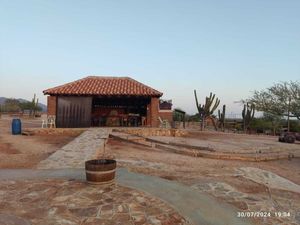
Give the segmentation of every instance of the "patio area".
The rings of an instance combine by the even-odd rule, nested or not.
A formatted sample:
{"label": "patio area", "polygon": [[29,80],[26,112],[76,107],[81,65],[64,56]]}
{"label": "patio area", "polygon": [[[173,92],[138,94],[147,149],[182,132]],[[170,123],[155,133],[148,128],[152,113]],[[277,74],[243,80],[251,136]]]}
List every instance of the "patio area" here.
{"label": "patio area", "polygon": [[118,185],[106,186],[93,186],[81,181],[64,181],[56,179],[45,180],[3,181],[0,182],[0,224],[42,224],[46,225],[61,224],[77,224],[88,225],[97,224],[114,225],[163,224],[167,225],[180,224],[190,224],[172,208],[161,200],[136,190]]}

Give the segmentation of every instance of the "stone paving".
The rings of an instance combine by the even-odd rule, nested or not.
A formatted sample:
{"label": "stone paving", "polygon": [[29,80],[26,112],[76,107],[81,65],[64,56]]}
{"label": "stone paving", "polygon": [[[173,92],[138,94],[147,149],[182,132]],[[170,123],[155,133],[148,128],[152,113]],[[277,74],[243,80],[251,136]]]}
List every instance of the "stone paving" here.
{"label": "stone paving", "polygon": [[[138,190],[149,194],[155,198],[160,199],[170,205],[175,210],[195,225],[209,224],[216,225],[226,225],[231,224],[248,225],[252,224],[251,219],[235,217],[238,209],[209,196],[208,194],[199,192],[189,187],[176,182],[166,180],[158,177],[135,173],[129,171],[123,168],[119,168],[117,171],[116,183],[120,186],[124,186],[130,189]],[[44,170],[22,169],[4,169],[0,170],[0,182],[11,180],[18,181],[29,180],[36,181],[49,179],[52,180],[71,180],[85,183],[85,178],[84,169],[76,168],[71,169],[56,169]]]}
{"label": "stone paving", "polygon": [[84,168],[84,161],[95,158],[99,153],[103,151],[104,146],[105,142],[108,137],[109,131],[108,129],[103,129],[91,128],[83,133],[72,141],[58,150],[49,157],[38,164],[37,169],[47,169],[70,168]]}
{"label": "stone paving", "polygon": [[287,179],[269,171],[264,170],[259,168],[247,167],[242,167],[237,170],[237,171],[236,175],[246,177],[244,178],[249,179],[257,183],[259,183],[269,187],[270,188],[274,188],[287,191],[295,192],[300,194],[300,185],[294,183]]}
{"label": "stone paving", "polygon": [[54,225],[52,224],[69,225],[76,224],[87,225],[100,224],[111,225],[185,225],[191,224],[162,201],[156,198],[133,189],[117,185],[103,186],[99,186],[89,185],[85,182],[79,181],[64,181],[55,179],[39,181],[38,180],[12,181],[0,181],[0,224],[18,224],[22,225],[33,224]]}
{"label": "stone paving", "polygon": [[[193,185],[194,189],[204,193],[207,193],[213,196],[224,200],[229,203],[236,206],[241,212],[269,212],[271,213],[269,217],[261,217],[255,218],[259,224],[273,225],[274,224],[286,224],[295,225],[300,224],[300,208],[299,195],[295,193],[291,192],[285,192],[283,197],[282,195],[282,191],[278,190],[271,190],[266,187],[267,193],[245,193],[228,184],[224,182],[209,182],[205,183],[201,183]],[[290,213],[290,216],[285,216],[284,213]],[[275,213],[281,213],[280,216]]]}
{"label": "stone paving", "polygon": [[[11,180],[11,176],[20,177],[19,181],[0,181],[0,222],[6,219],[6,224],[73,224],[98,224],[115,225],[120,224],[125,225],[129,224],[134,225],[165,225],[188,224],[208,224],[220,225],[231,224],[252,224],[249,220],[235,217],[236,209],[225,203],[221,203],[207,195],[203,194],[183,185],[158,178],[134,173],[119,169],[117,175],[118,184],[109,187],[88,185],[84,180],[82,170],[85,161],[96,157],[104,153],[106,140],[110,130],[97,128],[87,130],[71,142],[57,151],[37,166],[39,170],[18,171],[6,170],[4,174],[0,174],[0,178],[7,180],[7,176]],[[177,212],[189,219],[189,221],[180,216]]]}

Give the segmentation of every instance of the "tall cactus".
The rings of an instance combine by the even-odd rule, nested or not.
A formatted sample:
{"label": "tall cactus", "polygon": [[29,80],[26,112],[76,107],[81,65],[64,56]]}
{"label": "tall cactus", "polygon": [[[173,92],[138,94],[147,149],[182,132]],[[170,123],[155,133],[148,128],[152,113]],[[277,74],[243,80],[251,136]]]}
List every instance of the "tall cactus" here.
{"label": "tall cactus", "polygon": [[225,119],[226,105],[223,105],[222,113],[219,109],[218,112],[219,125],[223,132],[225,131]]}
{"label": "tall cactus", "polygon": [[34,94],[34,97],[32,99],[31,106],[30,115],[34,117],[35,117],[36,111],[38,107],[38,103],[39,99],[37,97],[36,99],[36,94]]}
{"label": "tall cactus", "polygon": [[250,123],[254,117],[255,111],[255,105],[253,104],[246,103],[248,104],[244,104],[244,107],[242,112],[243,124],[244,131],[246,134],[246,132],[249,127]]}
{"label": "tall cactus", "polygon": [[205,122],[206,117],[211,116],[219,105],[220,103],[220,101],[217,97],[215,100],[215,94],[210,93],[210,96],[208,97],[206,97],[205,104],[202,105],[198,103],[198,100],[196,90],[194,90],[195,100],[196,102],[196,106],[198,110],[200,118],[202,122],[201,126],[201,130],[204,130]]}

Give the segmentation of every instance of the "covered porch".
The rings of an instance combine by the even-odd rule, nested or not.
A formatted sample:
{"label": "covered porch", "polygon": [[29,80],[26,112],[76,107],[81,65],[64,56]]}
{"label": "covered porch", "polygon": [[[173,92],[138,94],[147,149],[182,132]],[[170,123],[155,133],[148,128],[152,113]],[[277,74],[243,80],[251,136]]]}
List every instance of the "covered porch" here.
{"label": "covered porch", "polygon": [[88,76],[88,77],[45,90],[44,93],[48,95],[47,114],[56,118],[56,126],[62,128],[91,127],[107,126],[111,127],[118,126],[125,126],[132,127],[145,126],[158,127],[159,107],[159,99],[162,95],[162,93],[129,77]]}
{"label": "covered porch", "polygon": [[56,114],[56,126],[59,127],[71,128],[80,127],[102,127],[106,126],[111,127],[130,127],[151,126],[155,126],[158,121],[158,98],[130,96],[126,97],[122,96],[118,97],[114,96],[110,97],[106,96],[91,96],[87,97],[77,96],[49,96],[49,102],[52,101],[56,109],[55,116]]}
{"label": "covered porch", "polygon": [[91,126],[95,127],[106,126],[112,127],[117,126],[131,127],[146,126],[149,124],[147,120],[147,107],[149,112],[149,106],[152,98],[142,97],[131,97],[93,97],[92,100],[91,125]]}

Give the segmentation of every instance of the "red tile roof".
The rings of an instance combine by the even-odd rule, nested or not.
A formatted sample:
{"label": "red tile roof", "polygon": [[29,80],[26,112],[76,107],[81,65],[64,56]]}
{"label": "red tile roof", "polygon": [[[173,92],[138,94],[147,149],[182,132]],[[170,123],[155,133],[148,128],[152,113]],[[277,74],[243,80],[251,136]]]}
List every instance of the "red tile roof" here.
{"label": "red tile roof", "polygon": [[63,85],[48,89],[43,91],[44,94],[53,95],[100,95],[98,96],[105,95],[110,95],[117,96],[115,95],[144,96],[151,96],[160,97],[163,93],[160,92],[133,79],[128,77],[114,77],[92,76],[88,76],[88,77],[68,83]]}

